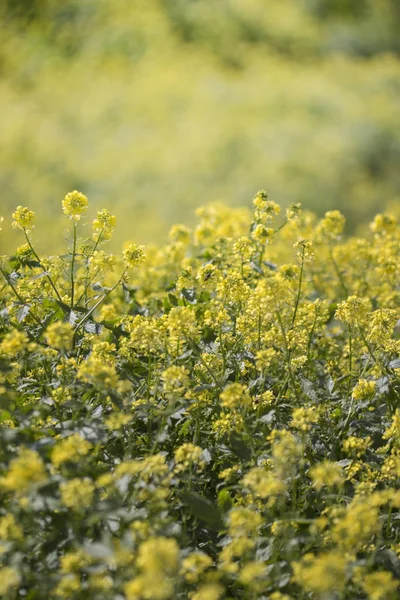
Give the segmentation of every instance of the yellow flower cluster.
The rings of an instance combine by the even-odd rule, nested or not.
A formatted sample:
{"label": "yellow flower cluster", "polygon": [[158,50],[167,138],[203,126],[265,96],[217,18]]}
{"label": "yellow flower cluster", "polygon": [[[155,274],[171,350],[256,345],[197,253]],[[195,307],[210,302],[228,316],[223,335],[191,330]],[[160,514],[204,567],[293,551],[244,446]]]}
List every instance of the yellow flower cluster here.
{"label": "yellow flower cluster", "polygon": [[84,213],[85,214],[88,208],[88,200],[86,196],[82,193],[75,190],[66,195],[62,202],[62,207],[64,214],[74,221],[79,221]]}
{"label": "yellow flower cluster", "polygon": [[112,234],[116,219],[103,209],[93,221],[94,238],[81,240],[80,218],[88,207],[78,192],[72,192],[63,207],[74,222],[69,250],[60,257],[40,258],[29,232],[29,212],[15,211],[28,242],[1,263],[0,334],[0,594],[11,600],[32,587],[43,597],[67,599],[85,595],[89,600],[169,600],[176,598],[217,600],[230,597],[279,600],[343,598],[394,599],[398,594],[398,514],[400,507],[399,311],[400,231],[393,220],[379,217],[365,238],[345,238],[342,213],[331,211],[319,220],[295,205],[284,212],[261,191],[254,197],[253,212],[214,204],[199,211],[201,223],[192,231],[183,226],[172,227],[166,246],[147,250],[132,243],[121,256],[106,253],[101,245]]}

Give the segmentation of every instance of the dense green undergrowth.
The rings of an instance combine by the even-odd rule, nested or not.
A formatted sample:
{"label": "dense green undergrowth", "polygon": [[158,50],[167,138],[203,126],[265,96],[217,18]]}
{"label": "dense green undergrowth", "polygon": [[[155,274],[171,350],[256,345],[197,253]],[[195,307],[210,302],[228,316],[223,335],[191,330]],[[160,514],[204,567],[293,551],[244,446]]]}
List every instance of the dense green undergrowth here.
{"label": "dense green undergrowth", "polygon": [[197,227],[173,226],[166,246],[145,248],[129,243],[118,257],[105,250],[117,223],[107,210],[98,212],[88,233],[86,196],[72,191],[61,203],[71,229],[67,248],[62,256],[42,257],[36,252],[34,212],[18,206],[12,222],[24,244],[1,259],[0,354],[0,596],[8,599],[172,600],[265,599],[386,600],[397,598],[400,575],[400,533],[399,286],[400,231],[395,218],[387,213],[376,216],[365,238],[342,239],[345,218],[338,211],[329,211],[321,221],[294,204],[284,213],[260,191],[249,208],[237,210],[216,204],[199,209]]}

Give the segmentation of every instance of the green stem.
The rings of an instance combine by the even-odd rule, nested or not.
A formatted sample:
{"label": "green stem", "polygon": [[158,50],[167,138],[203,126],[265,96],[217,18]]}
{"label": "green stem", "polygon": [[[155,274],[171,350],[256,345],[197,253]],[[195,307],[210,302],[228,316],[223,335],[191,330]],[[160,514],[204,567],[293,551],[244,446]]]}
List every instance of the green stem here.
{"label": "green stem", "polygon": [[298,289],[295,306],[291,325],[292,329],[294,326],[297,314],[300,301],[303,276],[304,270],[304,248],[303,248],[301,260],[301,264]]}
{"label": "green stem", "polygon": [[26,229],[23,229],[24,232],[26,240],[33,254],[37,260],[39,264],[47,278],[57,297],[59,301],[63,306],[64,304],[60,295],[56,287],[49,274],[41,262],[41,261],[32,244],[27,234]]}
{"label": "green stem", "polygon": [[[23,306],[28,306],[28,304],[21,296],[13,284],[7,273],[6,273],[2,267],[0,267],[0,271],[2,274],[6,282],[11,288],[14,294],[19,301]],[[32,318],[34,319],[37,324],[41,326],[42,324],[40,320],[32,313],[31,314]]]}
{"label": "green stem", "polygon": [[71,269],[70,277],[71,283],[71,301],[70,305],[72,311],[74,304],[74,293],[75,289],[74,274],[75,260],[76,252],[77,230],[76,222],[74,220],[73,229],[73,248],[72,252]]}
{"label": "green stem", "polygon": [[75,331],[77,331],[89,318],[92,314],[102,303],[112,292],[120,283],[127,271],[126,267],[123,273],[117,282],[107,291],[89,311],[78,323],[75,327]]}

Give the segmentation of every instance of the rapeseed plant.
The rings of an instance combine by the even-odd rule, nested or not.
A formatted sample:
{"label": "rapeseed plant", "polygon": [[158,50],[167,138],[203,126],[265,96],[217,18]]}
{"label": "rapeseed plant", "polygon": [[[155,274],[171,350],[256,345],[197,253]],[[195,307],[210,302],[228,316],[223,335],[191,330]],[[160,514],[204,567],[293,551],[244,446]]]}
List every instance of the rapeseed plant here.
{"label": "rapeseed plant", "polygon": [[400,231],[393,217],[376,217],[367,239],[343,238],[344,216],[332,210],[319,222],[296,206],[285,213],[262,192],[257,193],[251,210],[232,211],[214,204],[199,211],[200,223],[193,232],[182,225],[173,226],[166,246],[158,250],[130,243],[118,257],[103,250],[115,230],[116,220],[107,210],[98,211],[91,239],[79,239],[89,206],[85,195],[72,191],[61,204],[72,223],[70,249],[59,257],[41,258],[34,248],[32,210],[18,207],[13,218],[26,243],[1,261],[2,289],[0,319],[0,588],[2,597],[11,600],[22,594],[37,599],[152,600],[195,599],[339,600],[396,598],[400,579],[399,479],[400,475],[399,278]]}

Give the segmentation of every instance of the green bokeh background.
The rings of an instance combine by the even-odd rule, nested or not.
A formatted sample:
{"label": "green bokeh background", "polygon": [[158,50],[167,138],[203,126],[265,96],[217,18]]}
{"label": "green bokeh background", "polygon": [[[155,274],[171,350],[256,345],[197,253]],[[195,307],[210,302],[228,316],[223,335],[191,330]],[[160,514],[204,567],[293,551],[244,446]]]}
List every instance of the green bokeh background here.
{"label": "green bokeh background", "polygon": [[249,204],[256,190],[265,187],[271,198],[285,205],[296,201],[319,213],[339,207],[348,217],[350,231],[387,206],[398,210],[400,191],[400,2],[389,0],[0,0],[0,213],[6,216],[0,243],[3,252],[18,241],[10,226],[12,208],[23,203],[39,213],[35,236],[43,250],[55,250],[65,225],[59,204],[66,192],[77,188],[89,196],[92,215],[97,208],[107,207],[118,216],[117,245],[126,239],[144,242],[159,240],[173,222],[192,223],[195,207],[217,199],[232,205]]}

